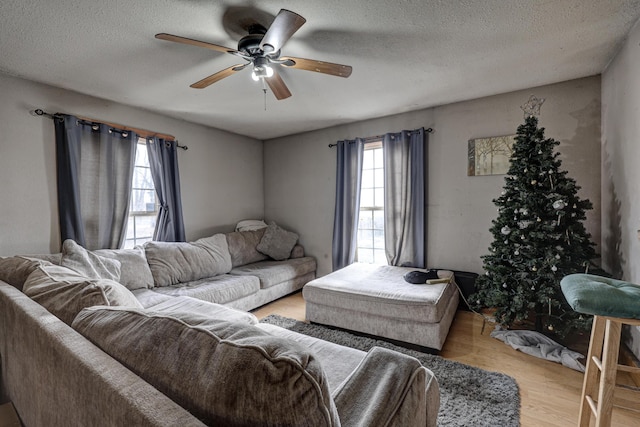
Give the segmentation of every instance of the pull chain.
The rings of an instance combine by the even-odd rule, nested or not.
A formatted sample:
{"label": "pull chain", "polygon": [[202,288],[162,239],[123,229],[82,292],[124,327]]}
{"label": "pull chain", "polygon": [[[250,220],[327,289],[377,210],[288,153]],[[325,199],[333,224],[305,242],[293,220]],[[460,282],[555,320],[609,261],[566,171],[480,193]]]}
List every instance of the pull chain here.
{"label": "pull chain", "polygon": [[265,80],[263,76],[262,79],[261,77],[262,82],[264,98],[264,110],[267,111],[267,90]]}

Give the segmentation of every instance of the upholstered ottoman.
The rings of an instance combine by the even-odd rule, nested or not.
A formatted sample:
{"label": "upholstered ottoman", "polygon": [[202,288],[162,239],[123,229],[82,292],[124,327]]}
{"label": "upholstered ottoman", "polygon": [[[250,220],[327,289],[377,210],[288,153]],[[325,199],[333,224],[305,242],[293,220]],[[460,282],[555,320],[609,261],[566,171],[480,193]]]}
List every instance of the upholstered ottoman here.
{"label": "upholstered ottoman", "polygon": [[408,272],[417,270],[410,268],[355,263],[308,283],[303,287],[303,296],[306,302],[306,317],[309,321],[410,343],[439,350],[441,349],[455,315],[458,302],[458,291],[451,271],[439,270],[438,275],[442,278],[450,278],[448,283],[414,285],[406,282],[402,277]]}

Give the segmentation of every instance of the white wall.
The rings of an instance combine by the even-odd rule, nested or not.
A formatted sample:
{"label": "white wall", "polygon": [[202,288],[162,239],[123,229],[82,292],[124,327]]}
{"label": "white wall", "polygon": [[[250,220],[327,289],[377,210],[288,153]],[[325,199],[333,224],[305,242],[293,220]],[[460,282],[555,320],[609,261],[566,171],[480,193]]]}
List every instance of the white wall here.
{"label": "white wall", "polygon": [[[602,230],[603,256],[609,269],[625,280],[640,284],[640,237],[637,232],[640,228],[640,169],[637,164],[640,159],[640,78],[640,20],[629,34],[621,49],[602,75],[602,189],[603,199]],[[640,358],[640,329],[633,329],[634,340],[632,346],[635,354]]]}
{"label": "white wall", "polygon": [[53,123],[50,119],[30,116],[29,111],[38,108],[51,112],[74,114],[174,135],[181,143],[188,146],[190,150],[178,152],[184,217],[187,239],[191,240],[220,231],[231,231],[238,220],[248,218],[262,218],[264,207],[262,145],[261,141],[198,125],[69,91],[0,74],[0,183],[0,255],[55,252],[60,250],[55,169],[55,148]]}
{"label": "white wall", "polygon": [[546,98],[539,124],[547,129],[545,135],[561,141],[558,151],[562,154],[563,166],[582,188],[579,195],[592,201],[595,209],[588,213],[587,227],[597,244],[600,239],[600,76],[595,76],[552,85],[376,119],[266,141],[264,149],[265,169],[265,217],[299,233],[307,252],[318,259],[318,275],[331,272],[331,249],[335,187],[335,150],[326,146],[339,140],[370,136],[424,126],[435,128],[428,141],[428,227],[427,250],[428,266],[482,272],[481,255],[485,254],[491,241],[490,225],[497,212],[491,200],[501,193],[505,176],[467,177],[467,141],[472,138],[513,134],[523,121],[523,111],[519,108],[531,94]]}

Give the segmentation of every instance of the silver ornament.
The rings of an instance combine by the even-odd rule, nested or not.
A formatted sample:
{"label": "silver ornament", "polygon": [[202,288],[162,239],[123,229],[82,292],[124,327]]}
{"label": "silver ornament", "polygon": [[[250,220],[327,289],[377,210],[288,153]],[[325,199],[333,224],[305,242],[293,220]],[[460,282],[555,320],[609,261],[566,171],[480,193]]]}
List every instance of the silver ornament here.
{"label": "silver ornament", "polygon": [[501,233],[504,235],[509,235],[511,231],[509,227],[508,226],[504,226],[503,228],[502,226]]}
{"label": "silver ornament", "polygon": [[543,153],[541,149],[540,151],[539,149],[538,154],[542,154]]}
{"label": "silver ornament", "polygon": [[536,221],[538,222],[541,222],[543,220],[539,217],[538,216]]}
{"label": "silver ornament", "polygon": [[525,238],[525,236],[523,235],[521,235],[521,239],[524,240]]}
{"label": "silver ornament", "polygon": [[517,255],[519,255],[519,251],[517,250],[515,250],[514,254]]}
{"label": "silver ornament", "polygon": [[566,205],[564,201],[562,200],[556,200],[552,205],[554,209],[559,210],[563,209]]}
{"label": "silver ornament", "polygon": [[551,267],[551,269],[554,273],[555,272],[558,270],[556,266],[555,265]]}
{"label": "silver ornament", "polygon": [[504,282],[502,286],[504,287],[502,288],[507,288],[507,284],[505,283]]}
{"label": "silver ornament", "polygon": [[535,266],[533,266],[531,270],[535,272],[536,270],[537,272],[537,267]]}
{"label": "silver ornament", "polygon": [[533,185],[537,184],[537,181],[536,180],[532,180],[531,183]]}

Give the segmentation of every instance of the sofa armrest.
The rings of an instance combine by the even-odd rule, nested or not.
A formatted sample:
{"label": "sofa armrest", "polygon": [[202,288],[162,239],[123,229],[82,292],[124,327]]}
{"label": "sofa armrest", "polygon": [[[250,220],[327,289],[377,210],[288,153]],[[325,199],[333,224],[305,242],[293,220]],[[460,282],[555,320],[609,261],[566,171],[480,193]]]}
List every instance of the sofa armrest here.
{"label": "sofa armrest", "polygon": [[439,403],[439,389],[433,373],[421,365],[417,359],[394,351],[374,346],[368,353],[360,364],[352,373],[332,394],[343,427],[359,427],[383,425],[388,426],[425,427],[436,426]]}

